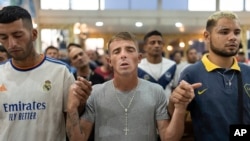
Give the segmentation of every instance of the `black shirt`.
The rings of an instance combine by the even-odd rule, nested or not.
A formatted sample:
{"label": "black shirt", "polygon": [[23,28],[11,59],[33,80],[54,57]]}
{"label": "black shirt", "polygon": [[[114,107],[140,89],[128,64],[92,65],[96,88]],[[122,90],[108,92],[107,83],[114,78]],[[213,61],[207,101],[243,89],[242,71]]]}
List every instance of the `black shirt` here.
{"label": "black shirt", "polygon": [[[92,71],[89,77],[89,78],[84,77],[86,80],[87,78],[87,80],[92,82],[92,85],[104,83],[102,82],[105,82],[104,78],[100,75]],[[76,72],[72,75],[74,75],[75,79],[77,79],[77,73]]]}

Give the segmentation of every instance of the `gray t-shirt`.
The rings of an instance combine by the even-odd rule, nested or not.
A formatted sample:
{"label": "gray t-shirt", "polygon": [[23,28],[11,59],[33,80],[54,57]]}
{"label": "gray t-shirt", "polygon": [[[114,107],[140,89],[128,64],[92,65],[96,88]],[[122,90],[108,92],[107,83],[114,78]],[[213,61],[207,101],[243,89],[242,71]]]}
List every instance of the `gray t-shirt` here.
{"label": "gray t-shirt", "polygon": [[[128,92],[122,92],[115,89],[113,84],[113,80],[108,81],[102,84],[98,84],[93,86],[93,90],[87,102],[86,108],[84,113],[81,117],[95,124],[95,141],[157,141],[157,133],[156,129],[157,125],[156,120],[170,119],[167,113],[167,100],[163,88],[159,85],[139,78],[139,82],[137,88]],[[124,130],[127,126],[128,131],[126,136]],[[124,107],[128,109],[127,115],[125,115],[125,111]],[[131,100],[129,108],[128,106]]]}

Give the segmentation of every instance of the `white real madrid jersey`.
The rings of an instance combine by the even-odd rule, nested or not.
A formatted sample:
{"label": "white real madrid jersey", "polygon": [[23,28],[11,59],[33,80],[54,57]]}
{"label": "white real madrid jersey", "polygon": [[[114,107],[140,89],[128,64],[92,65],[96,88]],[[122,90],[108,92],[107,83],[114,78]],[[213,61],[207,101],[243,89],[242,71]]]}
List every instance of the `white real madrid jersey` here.
{"label": "white real madrid jersey", "polygon": [[18,141],[16,140],[25,141],[66,141],[66,136],[64,113],[66,109],[66,104],[69,86],[75,81],[73,77],[66,65],[59,61],[49,58],[44,57],[43,61],[39,64],[32,68],[24,69],[15,67],[10,60],[4,64],[0,65],[0,141]]}

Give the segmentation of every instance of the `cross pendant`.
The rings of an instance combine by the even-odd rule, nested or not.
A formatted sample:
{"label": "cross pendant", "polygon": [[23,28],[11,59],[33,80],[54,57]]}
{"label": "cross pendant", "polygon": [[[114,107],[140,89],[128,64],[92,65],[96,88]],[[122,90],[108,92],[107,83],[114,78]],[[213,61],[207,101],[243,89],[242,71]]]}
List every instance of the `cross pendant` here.
{"label": "cross pendant", "polygon": [[126,133],[124,134],[127,135],[129,130],[127,127],[122,130]]}
{"label": "cross pendant", "polygon": [[231,85],[232,84],[230,80],[228,83],[230,87]]}

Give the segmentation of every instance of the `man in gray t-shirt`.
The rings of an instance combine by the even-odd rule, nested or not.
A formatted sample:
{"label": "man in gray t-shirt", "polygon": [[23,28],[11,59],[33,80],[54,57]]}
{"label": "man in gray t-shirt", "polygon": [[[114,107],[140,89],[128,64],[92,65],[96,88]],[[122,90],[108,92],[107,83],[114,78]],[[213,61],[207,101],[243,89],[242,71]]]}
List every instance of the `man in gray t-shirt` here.
{"label": "man in gray t-shirt", "polygon": [[[162,120],[169,119],[166,108],[167,104],[167,100],[163,88],[156,84],[153,84],[143,79],[139,79],[138,86],[134,89],[130,91],[126,92],[121,91],[116,89],[113,84],[113,80],[109,81],[102,85],[95,85],[91,94],[87,102],[85,112],[81,117],[95,124],[95,140],[105,140],[109,141],[112,140],[121,141],[125,140],[132,141],[136,141],[140,140],[147,141],[155,141],[157,137],[156,129],[157,127],[156,120]],[[127,113],[124,111],[127,107]],[[131,104],[129,103],[132,98]]]}
{"label": "man in gray t-shirt", "polygon": [[[87,141],[93,127],[95,127],[95,141],[157,141],[157,129],[162,141],[179,141],[182,135],[184,128],[184,122],[186,111],[186,106],[192,98],[194,88],[199,86],[199,84],[193,86],[185,82],[181,82],[180,84],[173,93],[185,93],[187,100],[174,104],[175,107],[171,121],[167,113],[167,99],[162,87],[157,84],[138,78],[137,70],[141,57],[138,51],[138,46],[137,41],[132,33],[124,32],[120,32],[111,38],[111,39],[108,43],[109,56],[108,61],[114,72],[114,76],[113,79],[102,84],[95,85],[92,87],[90,83],[82,78],[78,78],[74,85],[71,86],[68,99],[67,112],[67,132],[71,141]],[[82,104],[85,104],[85,111],[83,115],[79,115],[78,111]],[[86,103],[79,103],[83,101],[87,99]]]}

